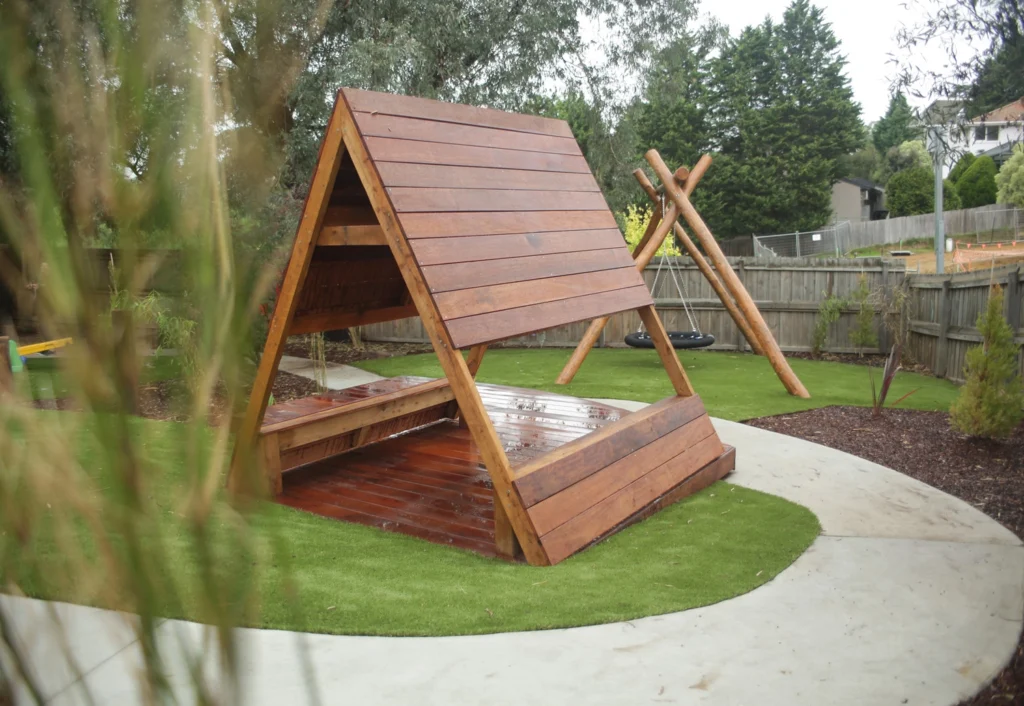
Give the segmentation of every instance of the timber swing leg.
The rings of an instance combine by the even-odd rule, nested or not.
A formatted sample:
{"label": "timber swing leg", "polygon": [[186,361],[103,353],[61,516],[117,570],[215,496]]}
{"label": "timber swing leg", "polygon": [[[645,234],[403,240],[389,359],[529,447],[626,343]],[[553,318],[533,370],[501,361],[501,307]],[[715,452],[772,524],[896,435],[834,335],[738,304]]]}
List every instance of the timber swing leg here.
{"label": "timber swing leg", "polygon": [[690,202],[688,196],[676,183],[671,172],[665,164],[657,151],[652,149],[644,156],[663,184],[666,196],[685,218],[714,264],[725,286],[734,298],[778,376],[790,394],[809,399],[809,393],[790,367],[756,305],[726,259],[713,235]]}
{"label": "timber swing leg", "polygon": [[[664,242],[678,215],[674,205],[670,203],[666,212],[662,213],[661,204],[656,201],[654,211],[643,236],[632,253],[638,271],[642,274]],[[610,318],[606,316],[594,319],[556,380],[556,384],[562,385],[569,384],[578,372],[588,354],[597,343]],[[692,171],[681,166],[673,177],[682,183],[685,193],[692,193],[710,165],[710,158],[700,160]]]}

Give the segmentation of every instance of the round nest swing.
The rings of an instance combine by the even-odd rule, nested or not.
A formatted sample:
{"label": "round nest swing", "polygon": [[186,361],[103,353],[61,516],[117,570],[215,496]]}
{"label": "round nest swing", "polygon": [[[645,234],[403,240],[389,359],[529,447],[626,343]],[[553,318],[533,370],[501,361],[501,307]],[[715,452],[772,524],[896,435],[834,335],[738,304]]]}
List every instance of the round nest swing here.
{"label": "round nest swing", "polygon": [[[674,349],[695,349],[707,347],[715,343],[715,337],[711,334],[701,332],[689,305],[685,284],[680,282],[680,277],[674,267],[669,266],[669,272],[681,301],[692,330],[688,331],[673,331],[667,332],[670,341]],[[635,332],[626,335],[624,341],[629,347],[651,349],[655,348],[654,342],[641,324],[640,328]],[[659,260],[654,281],[651,288],[652,293],[656,291],[658,282],[666,259],[663,255]]]}

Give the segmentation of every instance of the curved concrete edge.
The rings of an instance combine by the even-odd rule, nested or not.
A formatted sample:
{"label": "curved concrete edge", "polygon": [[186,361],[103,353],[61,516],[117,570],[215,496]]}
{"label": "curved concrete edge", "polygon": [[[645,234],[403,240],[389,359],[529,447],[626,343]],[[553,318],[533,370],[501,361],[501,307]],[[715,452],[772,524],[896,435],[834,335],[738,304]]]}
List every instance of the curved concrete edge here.
{"label": "curved concrete edge", "polygon": [[[622,623],[553,631],[442,638],[384,638],[293,634],[279,631],[241,630],[242,704],[302,703],[309,700],[310,680],[299,655],[308,654],[321,703],[398,704],[569,704],[705,703],[728,704],[953,704],[975,693],[1005,665],[1014,652],[1024,616],[1024,548],[1012,534],[969,505],[889,469],[825,447],[732,422],[714,420],[723,440],[737,447],[737,471],[727,480],[802,503],[818,515],[824,532],[796,562],[769,583],[749,593],[712,606]],[[84,652],[84,683],[99,704],[139,704],[135,675],[141,658],[136,644],[89,639],[80,632],[100,630],[104,620],[125,624],[116,614],[62,605],[72,616],[72,653]],[[50,651],[40,648],[47,692],[57,704],[81,703],[80,686],[65,672],[49,668]],[[186,645],[204,655],[203,626],[168,620],[160,629],[167,646]],[[46,642],[46,630],[32,631],[20,616],[48,610],[43,602],[0,597],[4,610],[14,610],[19,633]],[[191,687],[186,662],[171,648],[166,675],[182,695]],[[206,655],[205,665],[216,680],[216,656]]]}

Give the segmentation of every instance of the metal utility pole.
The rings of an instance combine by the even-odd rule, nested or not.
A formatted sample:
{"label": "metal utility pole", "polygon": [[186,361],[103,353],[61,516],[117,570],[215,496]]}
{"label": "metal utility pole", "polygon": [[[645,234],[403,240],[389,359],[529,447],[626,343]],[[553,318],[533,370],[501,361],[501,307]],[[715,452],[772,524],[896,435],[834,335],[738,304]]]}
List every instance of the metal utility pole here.
{"label": "metal utility pole", "polygon": [[944,154],[943,141],[940,127],[934,125],[929,131],[930,152],[932,153],[934,174],[934,203],[936,272],[944,273],[944,259],[945,241],[943,207],[943,182]]}

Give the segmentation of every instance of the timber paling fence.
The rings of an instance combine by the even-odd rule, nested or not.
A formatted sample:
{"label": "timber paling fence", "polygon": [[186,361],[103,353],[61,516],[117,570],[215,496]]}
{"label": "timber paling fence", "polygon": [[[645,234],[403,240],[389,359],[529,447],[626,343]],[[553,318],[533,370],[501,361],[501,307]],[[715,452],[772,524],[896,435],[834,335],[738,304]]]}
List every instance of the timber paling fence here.
{"label": "timber paling fence", "polygon": [[[789,352],[810,352],[814,325],[821,301],[830,293],[846,299],[858,286],[859,277],[863,272],[871,289],[891,289],[903,283],[906,271],[903,261],[877,258],[852,259],[834,258],[729,258],[730,263],[750,293],[783,350]],[[688,257],[665,258],[664,269],[652,294],[667,330],[688,330],[692,328],[668,270],[672,268],[680,275],[685,297],[702,332],[714,334],[716,341],[712,350],[749,350],[745,340],[707,281]],[[505,347],[575,347],[587,329],[588,321],[555,328],[502,342]],[[417,317],[361,327],[365,340],[428,343],[428,338]],[[825,349],[832,352],[857,352],[857,347],[849,340],[858,308],[849,305],[831,328]],[[622,347],[625,335],[639,329],[640,322],[635,312],[614,315],[597,346]],[[649,287],[653,285],[659,264],[657,258],[645,269],[644,277]],[[881,346],[887,349],[889,338],[880,317],[876,317]],[[863,351],[876,354],[881,349],[875,348]]]}
{"label": "timber paling fence", "polygon": [[[993,282],[1004,287],[1004,314],[1015,334],[1017,345],[1024,345],[1024,326],[1022,320],[1024,305],[1024,269],[1019,264],[989,271],[938,275],[911,275],[907,277],[909,300],[909,328],[907,345],[908,351],[915,361],[924,365],[940,377],[945,377],[955,382],[962,382],[966,352],[981,342],[981,336],[976,326],[978,316],[986,309],[990,287]],[[1024,353],[1020,353],[1018,361],[1024,375]]]}

